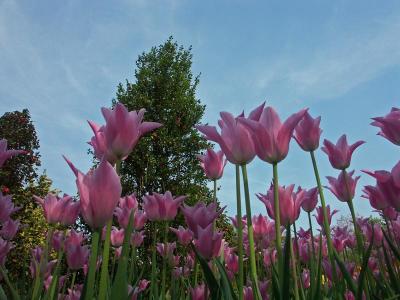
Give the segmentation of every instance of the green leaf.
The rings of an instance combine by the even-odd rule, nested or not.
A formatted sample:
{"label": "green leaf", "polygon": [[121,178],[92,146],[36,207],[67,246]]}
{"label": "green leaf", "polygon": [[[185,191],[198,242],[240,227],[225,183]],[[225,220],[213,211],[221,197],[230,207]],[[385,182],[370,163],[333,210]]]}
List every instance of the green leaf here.
{"label": "green leaf", "polygon": [[346,267],[335,250],[333,248],[333,251],[334,257],[339,267],[348,286],[348,287],[355,296],[357,291],[357,290],[354,282]]}
{"label": "green leaf", "polygon": [[196,257],[196,258],[200,264],[201,268],[202,267],[207,286],[210,291],[210,295],[212,300],[220,300],[220,294],[221,292],[220,287],[213,273],[208,264],[198,253],[193,244],[192,243],[192,247],[195,253]]}
{"label": "green leaf", "polygon": [[316,282],[315,287],[316,285],[315,294],[313,295],[313,299],[316,300],[317,300],[321,298],[321,286],[322,268],[322,234],[320,234],[319,243],[318,265],[317,268]]}
{"label": "green leaf", "polygon": [[237,298],[236,294],[234,292],[233,288],[229,279],[226,272],[225,268],[218,259],[214,259],[214,261],[216,264],[220,274],[221,278],[222,294],[225,300],[236,300]]}
{"label": "green leaf", "polygon": [[368,270],[368,264],[369,258],[371,254],[373,243],[374,237],[374,233],[372,236],[372,239],[366,253],[365,252],[364,256],[359,277],[358,281],[357,298],[355,299],[360,300],[362,300],[362,297],[364,286],[365,277]]}
{"label": "green leaf", "polygon": [[272,268],[272,285],[273,299],[279,299],[281,298],[280,295],[279,283],[278,274],[276,269],[274,265],[275,264],[271,264]]}
{"label": "green leaf", "polygon": [[389,237],[387,235],[383,229],[382,231],[383,233],[385,238],[388,243],[389,246],[393,253],[396,257],[398,261],[399,260],[400,262],[400,253]]}
{"label": "green leaf", "polygon": [[397,279],[391,263],[388,256],[386,249],[384,246],[383,242],[382,244],[383,252],[384,252],[384,256],[390,281],[391,283],[391,287],[397,292],[395,293],[400,293],[399,281],[398,278]]}
{"label": "green leaf", "polygon": [[290,276],[291,278],[290,271],[290,241],[291,237],[290,226],[289,224],[286,229],[286,236],[284,248],[284,252],[283,271],[282,288],[280,293],[282,296],[281,300],[289,299],[290,297]]}

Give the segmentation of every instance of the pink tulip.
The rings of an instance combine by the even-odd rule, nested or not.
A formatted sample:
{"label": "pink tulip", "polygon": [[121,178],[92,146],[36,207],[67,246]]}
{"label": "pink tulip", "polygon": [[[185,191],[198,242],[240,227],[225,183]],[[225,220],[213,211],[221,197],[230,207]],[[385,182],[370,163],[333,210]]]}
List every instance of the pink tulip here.
{"label": "pink tulip", "polygon": [[381,210],[388,208],[389,204],[386,200],[384,193],[382,191],[378,185],[374,186],[368,185],[364,187],[363,191],[365,194],[360,196],[369,200],[371,206],[376,209]]}
{"label": "pink tulip", "polygon": [[3,194],[0,190],[0,223],[3,223],[10,219],[11,214],[12,214],[20,209],[19,207],[15,207],[11,199],[12,198],[11,195],[3,195]]}
{"label": "pink tulip", "polygon": [[209,260],[215,257],[219,256],[222,249],[222,233],[217,232],[213,232],[213,224],[209,224],[206,228],[198,227],[197,231],[198,235],[197,239],[195,239],[194,244],[196,249],[203,258]]}
{"label": "pink tulip", "polygon": [[80,197],[81,213],[86,223],[93,229],[97,229],[101,228],[112,218],[114,210],[120,198],[122,189],[120,179],[115,170],[109,162],[102,160],[99,166],[95,169],[90,171],[86,174],[84,174],[78,170],[67,160],[72,170],[75,174],[77,178],[76,181]]}
{"label": "pink tulip", "polygon": [[67,204],[67,202],[70,197],[71,196],[65,196],[61,198],[49,192],[44,199],[40,198],[41,197],[34,196],[34,199],[42,206],[44,211],[44,215],[46,219],[49,224],[56,224],[60,222],[62,217],[62,215]]}
{"label": "pink tulip", "polygon": [[[317,187],[310,189],[309,190],[303,189],[304,193],[302,194],[303,198],[301,202],[302,202],[301,206],[304,211],[309,213],[313,211],[315,208],[318,202],[318,195],[319,193]],[[299,189],[301,189],[300,186]]]}
{"label": "pink tulip", "polygon": [[335,238],[332,239],[332,243],[335,249],[338,253],[342,252],[345,248],[347,241],[347,239],[333,237]]}
{"label": "pink tulip", "polygon": [[200,160],[200,164],[204,171],[208,179],[215,180],[222,178],[224,168],[227,162],[222,151],[215,152],[213,149],[207,149],[207,151],[205,155],[197,155],[198,159]]}
{"label": "pink tulip", "polygon": [[51,244],[53,248],[56,252],[60,251],[63,247],[64,239],[64,232],[62,231],[56,230],[52,235],[51,240]]}
{"label": "pink tulip", "polygon": [[337,197],[337,199],[343,202],[349,202],[354,198],[356,186],[360,176],[353,178],[354,171],[349,172],[341,172],[337,179],[333,177],[327,176],[330,185],[331,186],[327,188]]}
{"label": "pink tulip", "polygon": [[[238,226],[238,217],[236,216],[234,217],[230,217],[230,218],[232,222],[232,224],[237,230]],[[245,228],[247,225],[247,218],[246,216],[242,216],[242,228]]]}
{"label": "pink tulip", "polygon": [[246,286],[244,287],[243,288],[243,299],[246,300],[252,300],[254,299],[253,295],[253,291],[251,286]]}
{"label": "pink tulip", "polygon": [[4,240],[4,239],[0,237],[0,266],[4,266],[5,264],[7,255],[9,251],[13,248],[14,248],[14,244],[7,240]]}
{"label": "pink tulip", "polygon": [[[300,208],[302,201],[304,191],[300,189],[297,193],[293,193],[294,185],[290,185],[287,187],[283,186],[279,186],[279,199],[280,215],[280,219],[282,226],[286,226],[289,224],[293,224],[298,218],[300,214]],[[274,200],[273,189],[273,185],[271,184],[270,188],[265,195],[263,194],[258,194],[257,197],[265,204],[269,217],[275,220]]]}
{"label": "pink tulip", "polygon": [[140,280],[137,286],[133,289],[131,285],[128,285],[128,293],[130,296],[130,300],[135,300],[138,298],[139,294],[146,290],[147,286],[151,282],[145,279],[141,279],[143,280]]}
{"label": "pink tulip", "polygon": [[398,218],[398,214],[396,210],[392,207],[388,207],[382,210],[382,212],[383,216],[390,220],[396,220]]}
{"label": "pink tulip", "polygon": [[[323,214],[323,210],[321,206],[320,206],[316,208],[317,215],[314,215],[317,221],[317,222],[321,227],[322,228],[324,227],[323,222],[324,224]],[[330,207],[328,204],[326,207],[328,222],[330,226],[331,222],[332,216],[338,212],[336,209],[331,212]]]}
{"label": "pink tulip", "polygon": [[206,300],[208,299],[208,295],[209,293],[207,288],[206,285],[202,284],[200,285],[199,285],[194,288],[190,288],[191,299],[194,300]]}
{"label": "pink tulip", "polygon": [[320,137],[322,132],[320,125],[321,117],[312,118],[308,112],[306,112],[301,120],[295,128],[294,134],[294,138],[303,150],[309,152],[316,150],[319,146]]}
{"label": "pink tulip", "polygon": [[[31,253],[32,257],[29,269],[31,274],[32,278],[36,277],[37,268],[40,264],[41,258],[43,254],[43,249],[39,247],[37,247],[33,249],[32,248]],[[51,275],[53,269],[57,261],[58,260],[53,260],[49,262],[48,261],[47,265],[42,264],[40,271],[39,269],[39,274],[43,275],[43,278],[46,278]]]}
{"label": "pink tulip", "polygon": [[267,241],[266,245],[270,241],[275,239],[275,222],[273,221],[268,220],[268,218],[263,216],[260,213],[258,216],[254,216],[252,219],[253,227],[254,239],[259,242]]}
{"label": "pink tulip", "polygon": [[89,143],[93,146],[95,155],[98,159],[102,159],[103,157],[112,164],[119,160],[124,160],[131,152],[139,140],[141,136],[163,125],[155,122],[143,122],[143,117],[146,109],[143,109],[129,112],[123,104],[117,103],[114,109],[102,108],[102,113],[107,124],[101,127],[92,122],[88,122],[94,132],[94,136]]}
{"label": "pink tulip", "polygon": [[120,198],[118,205],[118,207],[123,208],[121,209],[136,210],[138,209],[138,201],[135,193],[133,193],[131,194]]}
{"label": "pink tulip", "polygon": [[1,139],[0,142],[0,168],[4,165],[5,161],[9,159],[14,156],[21,154],[27,154],[28,152],[24,150],[7,150],[7,140],[5,139]]}
{"label": "pink tulip", "polygon": [[118,247],[122,245],[124,240],[124,236],[125,232],[123,228],[121,229],[119,229],[115,227],[113,227],[111,231],[110,242],[111,240],[111,245],[115,247]]}
{"label": "pink tulip", "polygon": [[310,286],[310,271],[308,269],[304,269],[302,272],[301,277],[303,284],[304,288],[308,289]]}
{"label": "pink tulip", "polygon": [[89,256],[90,250],[89,252],[88,246],[75,245],[69,244],[67,248],[66,249],[66,258],[68,266],[71,270],[78,270],[82,268],[87,263]]}
{"label": "pink tulip", "polygon": [[69,245],[81,245],[85,239],[85,238],[82,232],[77,232],[74,230],[70,230],[65,240],[65,246],[67,249]]}
{"label": "pink tulip", "polygon": [[78,201],[73,201],[71,196],[64,195],[64,197],[70,197],[67,199],[69,199],[66,203],[64,208],[64,212],[61,215],[60,222],[61,224],[66,226],[70,226],[74,225],[79,215],[80,211],[80,202]]}
{"label": "pink tulip", "polygon": [[397,108],[393,107],[390,113],[383,117],[381,117],[371,118],[375,121],[370,124],[372,125],[380,128],[381,131],[377,134],[385,138],[391,142],[397,145],[400,145],[400,110]]}
{"label": "pink tulip", "polygon": [[[114,214],[117,218],[120,226],[126,229],[128,227],[129,219],[131,215],[133,209],[134,208],[130,209],[126,207],[122,208],[120,207],[116,207]],[[133,212],[133,225],[136,230],[141,230],[146,222],[147,220],[147,215],[144,211],[135,209]]]}
{"label": "pink tulip", "polygon": [[8,240],[12,240],[15,236],[20,226],[20,221],[18,220],[14,220],[10,219],[8,220],[2,224],[2,227],[0,231],[0,235],[3,239]]}
{"label": "pink tulip", "polygon": [[383,238],[383,234],[381,225],[379,224],[366,224],[368,225],[363,228],[362,229],[369,243],[371,243],[373,238],[373,243],[375,246],[379,246],[382,245]]}
{"label": "pink tulip", "polygon": [[265,267],[269,267],[274,264],[277,260],[277,251],[278,250],[269,248],[264,250],[263,251],[263,262]]}
{"label": "pink tulip", "polygon": [[81,285],[75,284],[73,289],[68,289],[68,294],[65,298],[65,300],[79,300],[81,297],[81,293],[83,289],[83,285]]}
{"label": "pink tulip", "polygon": [[192,241],[193,237],[193,232],[189,229],[185,229],[185,228],[181,226],[177,229],[170,227],[170,230],[175,233],[177,237],[179,242],[183,245],[186,246]]}
{"label": "pink tulip", "polygon": [[143,207],[146,213],[149,220],[154,221],[162,221],[173,220],[177,214],[179,207],[186,197],[187,196],[183,196],[173,197],[170,191],[168,191],[164,194],[153,193],[153,195],[147,195],[143,197]]}
{"label": "pink tulip", "polygon": [[147,221],[147,214],[142,210],[136,210],[134,214],[134,223],[133,225],[135,230],[141,230],[144,226]]}
{"label": "pink tulip", "polygon": [[144,232],[144,231],[137,231],[133,233],[131,237],[131,245],[137,247],[141,246],[143,242],[145,237]]}
{"label": "pink tulip", "polygon": [[227,270],[228,270],[235,274],[238,273],[239,269],[239,260],[238,256],[234,253],[232,253],[227,256],[224,256],[225,261]]}
{"label": "pink tulip", "polygon": [[196,238],[198,235],[198,227],[204,229],[215,221],[225,208],[223,208],[217,211],[217,203],[212,203],[207,205],[203,202],[198,202],[192,207],[185,205],[181,206],[181,210],[185,218],[186,223],[188,227],[193,233]]}
{"label": "pink tulip", "polygon": [[[221,119],[218,123],[221,129],[221,134],[218,133],[215,126],[201,125],[196,127],[199,131],[205,135],[206,139],[218,143],[226,157],[228,161],[234,164],[240,164],[240,165],[248,163],[254,159],[255,155],[255,147],[251,133],[239,120],[245,115],[243,114],[236,118],[231,114],[227,112],[220,112]],[[251,120],[258,121],[264,105],[264,103],[250,113],[249,118]]]}
{"label": "pink tulip", "polygon": [[289,145],[294,129],[303,117],[307,110],[304,109],[297,113],[292,115],[282,124],[278,115],[272,107],[267,107],[262,112],[259,120],[254,120],[243,118],[239,118],[240,122],[250,129],[254,136],[255,151],[258,157],[262,160],[272,164],[280,162],[287,156],[289,149]]}
{"label": "pink tulip", "polygon": [[160,256],[166,258],[170,259],[173,255],[174,250],[175,252],[176,247],[176,243],[174,242],[172,243],[165,243],[167,244],[161,243],[157,243],[156,249]]}
{"label": "pink tulip", "polygon": [[373,172],[371,171],[363,170],[365,173],[375,178],[377,182],[376,188],[379,192],[375,197],[382,197],[383,200],[377,198],[376,201],[380,201],[381,207],[384,208],[384,200],[391,206],[398,211],[400,211],[400,161],[392,168],[391,172],[381,170]]}
{"label": "pink tulip", "polygon": [[321,148],[328,156],[330,162],[333,168],[343,170],[349,167],[351,162],[352,155],[355,149],[366,142],[362,141],[358,141],[352,145],[348,145],[347,138],[345,134],[340,137],[335,145],[328,140],[324,139],[324,147]]}

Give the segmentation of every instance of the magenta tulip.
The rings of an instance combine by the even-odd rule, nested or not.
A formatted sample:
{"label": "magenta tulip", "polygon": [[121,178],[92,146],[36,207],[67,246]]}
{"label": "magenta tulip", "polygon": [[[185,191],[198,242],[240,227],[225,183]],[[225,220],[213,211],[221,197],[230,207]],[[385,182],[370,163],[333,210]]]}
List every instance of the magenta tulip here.
{"label": "magenta tulip", "polygon": [[67,160],[77,178],[76,181],[80,197],[81,213],[86,223],[93,229],[100,229],[112,218],[114,210],[120,198],[122,189],[120,179],[115,170],[110,163],[105,160],[102,160],[99,166],[94,170],[90,170],[87,174],[84,174],[78,170]]}
{"label": "magenta tulip", "polygon": [[208,290],[206,286],[207,285],[202,284],[190,289],[191,299],[194,300],[207,300],[208,298]]}
{"label": "magenta tulip", "polygon": [[371,118],[375,121],[370,124],[372,125],[380,128],[381,131],[377,134],[385,138],[394,144],[399,145],[400,145],[400,110],[399,108],[395,108],[393,107],[390,113],[383,117],[381,117]]}
{"label": "magenta tulip", "polygon": [[307,110],[304,109],[297,113],[292,115],[282,124],[278,115],[272,107],[267,107],[262,112],[259,120],[254,120],[243,118],[239,118],[239,121],[251,130],[253,134],[256,154],[262,160],[272,164],[280,162],[287,156],[289,149],[289,144],[294,130],[296,126],[303,117]]}
{"label": "magenta tulip", "polygon": [[185,218],[186,223],[188,227],[193,233],[196,238],[198,235],[198,227],[204,229],[215,221],[225,208],[223,208],[217,211],[217,203],[212,203],[208,205],[202,202],[198,202],[192,207],[184,205],[180,208]]}
{"label": "magenta tulip", "polygon": [[213,232],[213,224],[209,224],[206,228],[201,228],[203,227],[198,226],[197,233],[198,233],[197,238],[194,242],[196,249],[203,258],[209,260],[220,255],[222,248],[222,240],[223,234],[218,232]]}
{"label": "magenta tulip", "polygon": [[66,258],[68,266],[71,270],[78,270],[82,268],[87,263],[89,256],[90,250],[89,252],[88,246],[75,245],[69,244],[67,248],[66,249]]}
{"label": "magenta tulip", "polygon": [[180,243],[185,246],[187,246],[192,241],[193,237],[193,232],[189,229],[185,229],[185,228],[181,226],[180,225],[178,229],[177,229],[170,227],[170,230],[175,233],[178,239],[179,243]]}
{"label": "magenta tulip", "polygon": [[[304,191],[300,189],[297,193],[293,193],[294,185],[290,185],[287,187],[283,186],[279,186],[279,197],[280,219],[282,226],[286,226],[289,224],[293,224],[298,218],[300,214],[300,209],[303,199],[303,195]],[[271,184],[270,188],[265,195],[263,194],[258,194],[257,197],[265,204],[269,217],[275,220],[274,200],[273,189],[273,185]]]}
{"label": "magenta tulip", "polygon": [[343,202],[349,202],[354,198],[356,186],[360,176],[353,178],[354,171],[349,172],[341,172],[337,178],[327,176],[330,185],[328,188],[337,198],[339,200]]}
{"label": "magenta tulip", "polygon": [[14,244],[7,240],[4,240],[4,239],[0,237],[0,266],[4,266],[5,264],[7,255],[12,248],[14,248]]}
{"label": "magenta tulip", "polygon": [[0,231],[0,235],[3,239],[8,240],[12,240],[15,236],[19,229],[21,224],[19,220],[14,220],[10,219],[8,220],[2,224],[2,227]]}
{"label": "magenta tulip", "polygon": [[198,159],[200,160],[200,164],[204,171],[208,179],[215,180],[219,179],[222,177],[224,168],[227,162],[222,151],[215,152],[213,149],[207,149],[207,151],[205,155],[197,155]]}
{"label": "magenta tulip", "polygon": [[77,232],[74,230],[70,230],[65,240],[65,245],[66,249],[69,245],[81,245],[85,239],[85,238],[82,232]]}
{"label": "magenta tulip", "polygon": [[64,212],[65,207],[66,207],[68,196],[61,198],[49,192],[44,199],[40,198],[41,197],[34,196],[34,199],[43,207],[44,215],[46,219],[49,224],[56,224],[60,222],[61,221],[61,217]]}
{"label": "magenta tulip", "polygon": [[144,240],[145,236],[144,231],[137,231],[133,233],[131,237],[131,245],[137,247],[141,246]]}
{"label": "magenta tulip", "polygon": [[53,249],[57,252],[61,250],[63,248],[63,244],[65,239],[64,238],[64,232],[59,230],[58,230],[54,232],[51,237],[51,245]]}
{"label": "magenta tulip", "polygon": [[5,139],[1,139],[0,142],[0,168],[4,165],[5,161],[9,159],[14,156],[21,154],[25,154],[28,152],[24,150],[7,150],[7,140]]}
{"label": "magenta tulip", "polygon": [[89,143],[94,147],[94,152],[97,158],[102,159],[104,155],[106,160],[113,164],[119,160],[124,160],[131,152],[136,145],[141,136],[163,125],[155,122],[143,122],[143,117],[146,109],[143,109],[129,112],[123,104],[117,103],[114,109],[102,108],[102,113],[107,124],[101,127],[92,122],[89,123],[94,133],[94,136]]}
{"label": "magenta tulip", "polygon": [[306,112],[301,120],[295,128],[294,134],[294,138],[303,150],[309,152],[316,150],[319,146],[320,137],[322,132],[320,125],[321,117],[312,118],[308,112]]}
{"label": "magenta tulip", "polygon": [[[316,208],[317,215],[315,215],[317,222],[321,227],[322,228],[324,227],[323,222],[324,224],[323,215],[323,210],[321,206],[320,206]],[[331,220],[333,216],[334,215],[339,211],[335,209],[331,212],[330,206],[328,204],[326,207],[328,223],[329,225],[331,224]]]}
{"label": "magenta tulip", "polygon": [[181,196],[173,197],[170,191],[168,191],[164,194],[153,193],[152,195],[145,195],[143,198],[143,208],[146,213],[149,220],[154,221],[164,221],[173,220],[177,214],[179,207],[186,197],[187,196]]}
{"label": "magenta tulip", "polygon": [[[313,211],[315,208],[318,202],[318,190],[315,186],[315,188],[309,189],[310,190],[303,189],[304,193],[302,195],[303,197],[301,206],[304,211],[309,213]],[[300,186],[299,189],[301,189]]]}
{"label": "magenta tulip", "polygon": [[125,231],[124,231],[123,227],[122,229],[119,229],[115,227],[113,227],[111,231],[110,242],[111,240],[111,245],[115,247],[119,247],[123,244]]}
{"label": "magenta tulip", "polygon": [[12,201],[12,199],[11,195],[3,195],[3,194],[0,190],[0,223],[3,223],[7,221],[13,213],[20,209],[19,207],[15,207]]}
{"label": "magenta tulip", "polygon": [[365,194],[360,196],[369,200],[371,206],[376,209],[381,210],[388,208],[389,204],[386,199],[384,194],[378,185],[374,186],[368,185],[364,187],[363,191]]}
{"label": "magenta tulip", "polygon": [[169,259],[174,255],[173,251],[174,252],[176,248],[176,243],[174,242],[172,243],[165,243],[167,244],[161,243],[157,243],[156,249],[160,256],[165,258]]}
{"label": "magenta tulip", "polygon": [[349,167],[351,162],[352,155],[355,149],[366,142],[362,141],[358,141],[351,145],[348,144],[346,135],[344,134],[337,141],[336,145],[328,140],[324,139],[324,147],[321,148],[328,156],[330,162],[333,168],[343,170]]}

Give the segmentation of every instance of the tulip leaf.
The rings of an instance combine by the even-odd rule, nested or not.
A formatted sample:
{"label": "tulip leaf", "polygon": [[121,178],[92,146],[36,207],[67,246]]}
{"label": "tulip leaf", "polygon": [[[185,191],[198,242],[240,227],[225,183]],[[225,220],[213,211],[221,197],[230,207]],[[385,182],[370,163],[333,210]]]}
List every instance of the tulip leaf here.
{"label": "tulip leaf", "polygon": [[291,237],[290,226],[289,224],[286,229],[286,236],[284,248],[283,272],[280,274],[283,274],[281,295],[283,300],[291,298],[290,297],[290,254],[291,256],[290,249],[290,241]]}
{"label": "tulip leaf", "polygon": [[271,264],[272,268],[272,285],[273,299],[280,299],[280,292],[279,285],[278,274],[275,267],[273,263]]}
{"label": "tulip leaf", "polygon": [[1,285],[0,286],[0,300],[7,300],[7,297]]}
{"label": "tulip leaf", "polygon": [[399,260],[400,262],[400,253],[397,248],[393,243],[389,237],[387,235],[383,229],[382,231],[386,240],[387,241],[390,248],[395,256],[396,256],[397,260]]}
{"label": "tulip leaf", "polygon": [[220,274],[221,278],[222,293],[225,300],[236,300],[237,298],[235,292],[234,294],[233,288],[229,279],[226,272],[225,268],[218,259],[213,260],[216,264]]}
{"label": "tulip leaf", "polygon": [[384,256],[387,268],[388,273],[392,288],[394,289],[396,293],[400,293],[399,280],[397,279],[388,255],[385,247],[383,243],[382,242],[383,253],[384,251]]}
{"label": "tulip leaf", "polygon": [[320,235],[319,241],[319,245],[318,262],[316,278],[316,282],[315,287],[316,285],[315,294],[313,295],[313,299],[317,300],[321,298],[321,286],[322,268],[322,235]]}
{"label": "tulip leaf", "polygon": [[357,298],[355,299],[359,300],[362,300],[363,288],[366,274],[368,270],[368,264],[369,258],[371,254],[373,244],[374,236],[374,230],[372,233],[372,238],[370,242],[370,244],[367,250],[364,254],[363,260],[359,277],[358,281]]}
{"label": "tulip leaf", "polygon": [[196,258],[200,264],[201,268],[202,267],[207,286],[208,287],[210,291],[210,295],[212,300],[219,300],[220,298],[220,287],[213,273],[205,259],[201,257],[195,248],[193,244],[192,243],[192,247],[195,253],[196,257]]}
{"label": "tulip leaf", "polygon": [[354,282],[346,267],[335,250],[333,248],[333,251],[334,257],[340,270],[341,271],[350,291],[355,295],[356,295],[357,290]]}

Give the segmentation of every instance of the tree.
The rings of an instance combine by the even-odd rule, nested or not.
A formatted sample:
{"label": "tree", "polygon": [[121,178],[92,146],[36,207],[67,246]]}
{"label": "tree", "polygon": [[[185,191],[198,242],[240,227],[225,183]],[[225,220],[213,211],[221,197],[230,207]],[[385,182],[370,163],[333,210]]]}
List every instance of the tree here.
{"label": "tree", "polygon": [[27,284],[26,280],[21,279],[28,275],[26,268],[29,264],[31,254],[30,251],[37,245],[43,244],[48,226],[43,216],[42,208],[37,205],[33,199],[33,195],[43,197],[51,190],[51,180],[44,174],[38,175],[38,168],[40,165],[39,142],[35,129],[28,110],[25,109],[21,111],[7,112],[0,118],[0,139],[7,139],[9,149],[19,149],[26,150],[29,154],[16,156],[6,161],[2,168],[0,168],[0,184],[3,194],[11,194],[14,204],[22,208],[13,215],[13,219],[19,219],[23,225],[14,239],[15,247],[9,254],[7,259],[8,269],[12,278],[19,281],[22,284]]}
{"label": "tree", "polygon": [[127,193],[136,192],[139,197],[148,192],[164,192],[169,190],[176,195],[184,194],[189,196],[187,202],[192,203],[202,200],[210,199],[210,193],[207,187],[207,181],[195,155],[205,150],[209,146],[206,140],[200,136],[194,126],[199,123],[204,113],[205,108],[196,97],[196,89],[199,83],[199,75],[195,76],[191,73],[192,59],[191,47],[186,49],[178,45],[171,36],[165,43],[157,47],[153,47],[148,53],[142,53],[136,62],[135,77],[136,81],[132,83],[127,80],[125,86],[119,83],[115,102],[121,102],[130,110],[146,109],[145,120],[160,122],[163,126],[147,136],[143,137],[131,155],[122,163],[121,172],[123,191]]}

